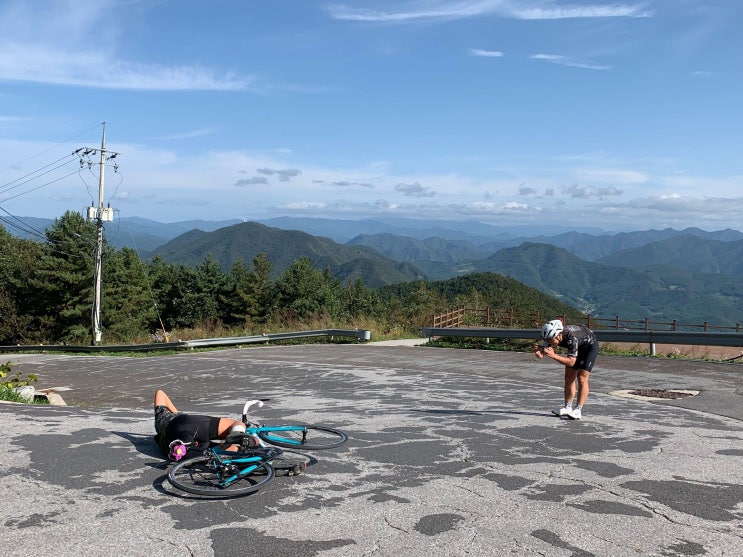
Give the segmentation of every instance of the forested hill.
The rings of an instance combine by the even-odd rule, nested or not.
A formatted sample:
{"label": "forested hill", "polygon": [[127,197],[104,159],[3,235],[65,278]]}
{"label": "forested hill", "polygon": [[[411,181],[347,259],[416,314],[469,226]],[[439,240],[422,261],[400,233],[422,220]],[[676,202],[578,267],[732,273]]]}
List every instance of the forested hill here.
{"label": "forested hill", "polygon": [[425,279],[424,274],[413,264],[396,262],[372,248],[364,246],[348,246],[337,243],[327,238],[314,236],[300,231],[274,228],[253,222],[246,222],[209,232],[193,230],[170,241],[152,252],[151,256],[157,256],[170,263],[182,264],[195,267],[203,262],[210,254],[223,271],[228,271],[239,258],[247,265],[259,254],[265,254],[271,262],[274,275],[278,275],[295,261],[303,257],[309,257],[316,268],[330,270],[335,277],[343,281],[361,278],[368,287],[375,287],[393,283]]}
{"label": "forested hill", "polygon": [[[409,304],[427,304],[426,296],[432,293],[438,298],[441,307],[451,308],[464,306],[472,308],[488,308],[500,310],[512,310],[521,315],[541,315],[551,317],[566,315],[576,317],[583,315],[578,309],[509,277],[489,272],[480,272],[441,281],[422,282],[411,282],[387,286],[377,289],[383,299],[393,299],[408,300]],[[522,326],[537,327],[536,323],[522,324]]]}
{"label": "forested hill", "polygon": [[656,321],[671,321],[675,319],[688,323],[708,321],[719,325],[730,324],[743,321],[743,285],[740,278],[718,274],[698,273],[665,265],[659,265],[638,269],[604,265],[582,260],[563,249],[548,244],[526,243],[516,248],[507,248],[476,264],[477,270],[495,272],[509,276],[531,287],[555,296],[587,313],[603,316],[622,315],[638,319],[646,317]]}
{"label": "forested hill", "polygon": [[651,243],[632,249],[623,250],[595,261],[607,265],[637,268],[641,268],[651,265],[655,266],[665,265],[700,273],[709,273],[743,277],[743,240],[731,241],[722,241],[706,239],[691,235],[670,238],[660,241]]}

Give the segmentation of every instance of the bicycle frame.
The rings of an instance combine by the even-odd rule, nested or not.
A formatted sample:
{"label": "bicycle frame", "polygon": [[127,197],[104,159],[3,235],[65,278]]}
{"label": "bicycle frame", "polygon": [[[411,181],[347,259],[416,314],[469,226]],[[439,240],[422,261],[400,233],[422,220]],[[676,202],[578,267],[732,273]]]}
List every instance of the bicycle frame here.
{"label": "bicycle frame", "polygon": [[[248,411],[250,407],[256,405],[260,408],[263,407],[265,401],[270,399],[254,399],[246,402],[243,409],[242,416],[242,420],[246,427],[246,434],[254,436],[258,441],[259,445],[265,447],[269,446],[257,435],[260,433],[280,432],[295,431],[300,431],[303,433],[302,440],[295,441],[285,438],[278,438],[278,440],[288,444],[296,444],[297,447],[301,447],[306,436],[306,427],[299,425],[271,426],[262,425],[251,423],[248,419]],[[269,435],[269,439],[272,437]]]}
{"label": "bicycle frame", "polygon": [[[296,444],[297,447],[301,447],[306,437],[306,428],[303,426],[294,425],[296,426],[266,426],[246,427],[246,433],[257,437],[261,446],[268,446],[258,436],[259,433],[283,432],[290,431],[300,431],[303,433],[302,440],[294,440],[282,437],[276,439],[288,444]],[[268,435],[268,439],[270,440],[272,436]]]}
{"label": "bicycle frame", "polygon": [[[239,479],[252,473],[259,467],[257,464],[269,461],[273,459],[282,452],[275,449],[263,454],[258,454],[240,455],[233,451],[228,451],[219,446],[207,449],[216,460],[218,464],[214,463],[215,472],[219,478],[219,483],[221,487],[226,487]],[[222,477],[222,473],[221,466],[226,468],[232,465],[242,465],[247,464],[251,465],[243,468],[236,473],[228,477]]]}

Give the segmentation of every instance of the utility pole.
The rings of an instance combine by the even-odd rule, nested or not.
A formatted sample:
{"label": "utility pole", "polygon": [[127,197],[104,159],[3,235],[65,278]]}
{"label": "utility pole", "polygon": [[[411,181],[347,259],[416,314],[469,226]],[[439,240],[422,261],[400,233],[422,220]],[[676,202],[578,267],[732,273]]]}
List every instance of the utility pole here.
{"label": "utility pole", "polygon": [[[114,159],[119,153],[110,152],[106,150],[105,122],[102,122],[103,128],[99,164],[99,177],[98,206],[88,207],[87,216],[89,221],[95,220],[97,237],[94,255],[94,294],[92,312],[93,345],[98,345],[101,341],[102,335],[101,314],[102,268],[103,236],[104,222],[111,222],[113,218],[113,209],[109,206],[104,209],[104,187],[105,165],[107,160]],[[83,155],[95,154],[96,149],[84,148],[77,151],[85,150]],[[84,164],[81,158],[81,166]]]}

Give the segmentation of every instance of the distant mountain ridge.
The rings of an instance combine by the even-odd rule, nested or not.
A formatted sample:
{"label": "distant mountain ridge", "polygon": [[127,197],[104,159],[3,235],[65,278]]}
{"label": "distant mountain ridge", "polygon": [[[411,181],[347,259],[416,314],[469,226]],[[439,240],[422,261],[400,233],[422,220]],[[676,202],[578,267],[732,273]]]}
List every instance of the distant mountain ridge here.
{"label": "distant mountain ridge", "polygon": [[728,275],[733,276],[743,276],[743,240],[729,241],[706,239],[698,236],[684,235],[646,244],[636,248],[623,250],[601,258],[595,261],[605,265],[639,268],[650,266],[665,265],[696,272]]}
{"label": "distant mountain ridge", "polygon": [[[367,286],[374,287],[417,280],[439,281],[479,272],[491,272],[511,277],[593,315],[645,316],[662,321],[677,319],[731,323],[743,321],[743,296],[740,278],[743,274],[743,232],[731,229],[709,232],[697,228],[653,230],[607,234],[591,234],[584,231],[561,232],[553,236],[520,236],[515,233],[528,231],[495,227],[480,223],[402,219],[347,221],[327,219],[271,219],[293,229],[270,227],[260,223],[192,221],[168,224],[142,219],[123,219],[107,224],[106,239],[116,247],[123,247],[125,238],[133,238],[135,248],[144,258],[157,254],[172,263],[199,265],[209,252],[226,271],[239,256],[248,266],[257,253],[267,254],[277,274],[299,257],[309,257],[318,268],[328,268],[342,281],[361,277]],[[338,236],[347,237],[346,244],[296,229],[300,226],[329,231]],[[42,229],[43,219],[29,220],[38,231]],[[414,236],[399,235],[392,231],[415,232]],[[164,236],[173,235],[166,242],[158,243]],[[151,251],[145,246],[157,244]]]}
{"label": "distant mountain ridge", "polygon": [[[526,242],[547,243],[566,249],[583,259],[593,261],[627,249],[637,248],[650,243],[680,236],[693,236],[705,239],[724,241],[743,240],[743,232],[729,229],[709,232],[697,228],[636,231],[610,234],[598,229],[586,229],[549,226],[552,235],[544,235],[545,226],[495,226],[473,221],[456,221],[391,218],[348,220],[312,218],[279,217],[254,221],[274,228],[302,231],[315,236],[328,237],[339,243],[358,243],[356,237],[364,237],[362,244],[370,246],[399,261],[440,261],[441,257],[422,254],[420,259],[408,256],[399,258],[399,252],[406,249],[393,243],[414,240],[428,241],[435,238],[446,241],[464,242],[452,248],[469,252],[473,244],[486,257],[506,247],[514,247]],[[123,217],[105,225],[107,242],[116,248],[129,247],[141,252],[150,252],[180,235],[192,230],[213,231],[242,222],[237,219],[218,221],[192,220],[173,222],[162,222],[136,217]],[[31,234],[15,221],[21,221],[41,233],[53,220],[33,217],[7,217],[0,220],[8,232],[19,237],[38,239],[38,234]],[[454,259],[467,259],[468,255],[453,254]],[[380,235],[381,241],[373,240],[375,235]]]}
{"label": "distant mountain ridge", "polygon": [[691,321],[707,321],[720,325],[743,322],[743,282],[740,278],[717,274],[699,273],[666,265],[657,265],[638,269],[605,265],[580,259],[564,249],[547,244],[525,243],[518,247],[503,249],[494,255],[475,264],[476,271],[499,273],[513,278],[526,285],[546,293],[586,313],[602,316],[645,317],[661,322],[669,322],[675,319],[687,323]]}
{"label": "distant mountain ridge", "polygon": [[315,236],[300,231],[279,229],[252,222],[244,222],[209,232],[192,230],[168,242],[151,253],[153,257],[157,256],[168,262],[196,266],[203,262],[209,254],[214,258],[222,270],[227,272],[239,258],[249,267],[255,255],[264,253],[270,261],[275,274],[279,274],[295,261],[303,257],[309,257],[317,269],[329,268],[338,279],[345,280],[362,278],[367,286],[374,287],[392,283],[425,279],[423,273],[410,263],[393,261],[376,250],[365,246],[345,246],[327,238]]}

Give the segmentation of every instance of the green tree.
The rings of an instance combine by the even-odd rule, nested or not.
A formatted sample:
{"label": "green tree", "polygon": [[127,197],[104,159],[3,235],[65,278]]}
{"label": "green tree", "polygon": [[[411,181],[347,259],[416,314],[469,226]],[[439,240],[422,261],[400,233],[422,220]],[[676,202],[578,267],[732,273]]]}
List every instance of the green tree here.
{"label": "green tree", "polygon": [[184,265],[173,265],[166,262],[157,256],[150,266],[150,276],[161,317],[168,330],[185,327],[192,327],[198,322],[199,312],[196,306],[196,278],[194,270]]}
{"label": "green tree", "polygon": [[367,288],[361,278],[357,278],[356,280],[349,282],[343,290],[342,296],[343,310],[346,316],[350,318],[371,317],[379,315],[381,303],[380,297],[377,291]]}
{"label": "green tree", "polygon": [[324,313],[332,317],[337,317],[340,306],[340,284],[328,270],[324,272],[315,269],[311,260],[306,256],[293,262],[276,281],[276,299],[278,308],[290,319],[295,318],[303,322],[312,316]]}
{"label": "green tree", "polygon": [[219,301],[220,293],[224,291],[226,282],[225,277],[216,259],[209,253],[205,259],[195,270],[195,289],[193,301],[197,309],[196,314],[198,315],[197,322],[215,325],[221,321],[220,306]]}
{"label": "green tree", "polygon": [[221,315],[235,323],[241,323],[248,326],[252,324],[263,324],[268,320],[273,308],[273,298],[271,277],[272,269],[271,263],[266,255],[262,253],[255,256],[249,271],[241,259],[237,260],[226,277],[224,293],[221,297]]}
{"label": "green tree", "polygon": [[46,243],[38,263],[35,276],[30,277],[29,284],[31,288],[30,307],[34,317],[37,321],[47,342],[60,342],[83,343],[91,339],[91,315],[93,295],[93,254],[96,243],[96,230],[94,225],[86,221],[79,213],[68,211],[46,230]]}
{"label": "green tree", "polygon": [[35,275],[38,263],[43,251],[42,245],[32,240],[15,238],[0,225],[0,291],[0,344],[14,344],[37,340],[38,326],[34,326],[34,322],[30,312],[31,308],[31,291],[29,285],[30,278]]}
{"label": "green tree", "polygon": [[202,325],[214,328],[221,322],[220,303],[220,296],[225,290],[225,277],[214,258],[209,256],[195,269],[182,265],[170,265],[158,257],[154,259],[151,266],[150,275],[161,316],[167,328],[191,328]]}
{"label": "green tree", "polygon": [[135,251],[129,248],[124,248],[119,251],[113,251],[104,259],[103,278],[103,324],[106,337],[124,342],[134,339],[158,327],[155,303],[149,283],[148,270]]}
{"label": "green tree", "polygon": [[220,309],[220,313],[225,323],[230,324],[246,324],[249,320],[246,309],[247,305],[246,299],[250,281],[249,275],[249,271],[242,259],[238,258],[234,262],[230,271],[226,274],[224,288],[219,297]]}
{"label": "green tree", "polygon": [[267,255],[263,253],[259,253],[253,258],[252,265],[249,275],[249,283],[248,314],[254,322],[262,324],[268,320],[274,309],[274,305],[273,284],[271,278],[273,271],[272,265]]}

